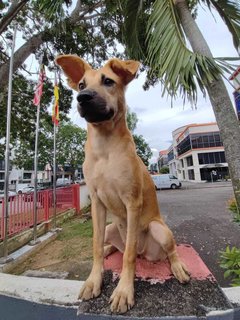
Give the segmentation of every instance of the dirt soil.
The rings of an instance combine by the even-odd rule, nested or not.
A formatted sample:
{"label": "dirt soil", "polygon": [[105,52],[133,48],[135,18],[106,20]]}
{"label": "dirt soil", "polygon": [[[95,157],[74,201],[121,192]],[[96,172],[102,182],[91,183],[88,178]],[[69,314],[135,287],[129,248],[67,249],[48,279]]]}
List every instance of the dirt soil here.
{"label": "dirt soil", "polygon": [[[123,316],[147,317],[146,316],[150,317],[173,316],[205,316],[209,311],[216,310],[225,310],[231,307],[216,282],[208,280],[201,281],[197,280],[192,280],[187,284],[183,285],[173,278],[161,284],[162,283],[151,284],[149,281],[135,280],[135,306]],[[97,298],[92,300],[81,302],[79,308],[79,313],[102,314],[111,315],[109,299],[118,282],[118,280],[113,281],[112,272],[110,271],[105,271],[103,287],[101,295]]]}
{"label": "dirt soil", "polygon": [[[73,220],[63,225],[63,229],[59,234],[56,240],[50,243],[39,252],[15,268],[11,273],[19,275],[23,273],[27,270],[52,271],[55,272],[68,272],[68,279],[75,280],[85,280],[91,271],[92,261],[92,238],[91,234],[84,236],[82,230],[86,224],[87,229],[91,229],[91,221],[86,221],[80,217],[78,217]],[[77,228],[81,228],[79,234]]]}

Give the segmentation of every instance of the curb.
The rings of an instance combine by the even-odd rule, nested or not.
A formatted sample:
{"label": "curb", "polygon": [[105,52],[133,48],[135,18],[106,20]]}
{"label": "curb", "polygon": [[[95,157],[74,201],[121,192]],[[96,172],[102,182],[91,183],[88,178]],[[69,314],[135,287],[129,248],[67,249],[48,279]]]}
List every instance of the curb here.
{"label": "curb", "polygon": [[[61,307],[63,309],[74,309],[77,314],[76,308],[79,304],[78,297],[79,290],[85,281],[51,279],[47,278],[37,278],[11,275],[2,273],[0,273],[0,295],[5,296],[13,297],[24,300],[43,305],[49,305]],[[214,311],[209,312],[206,317],[186,316],[179,316],[149,317],[131,317],[132,320],[140,319],[145,320],[197,320],[201,319],[214,320],[240,320],[240,306],[234,309]],[[128,317],[120,315],[102,315],[78,313],[75,319],[84,320],[89,320],[93,319],[100,320],[107,320],[128,319]],[[240,297],[240,287],[234,288],[224,288],[222,289],[224,293],[230,301],[233,304],[239,303]]]}
{"label": "curb", "polygon": [[49,232],[36,239],[39,241],[36,245],[30,246],[32,245],[26,245],[12,253],[7,256],[13,261],[4,264],[0,264],[0,272],[5,272],[5,273],[9,272],[15,268],[16,266],[24,261],[33,254],[37,253],[40,250],[50,242],[54,240],[57,236],[57,232]]}

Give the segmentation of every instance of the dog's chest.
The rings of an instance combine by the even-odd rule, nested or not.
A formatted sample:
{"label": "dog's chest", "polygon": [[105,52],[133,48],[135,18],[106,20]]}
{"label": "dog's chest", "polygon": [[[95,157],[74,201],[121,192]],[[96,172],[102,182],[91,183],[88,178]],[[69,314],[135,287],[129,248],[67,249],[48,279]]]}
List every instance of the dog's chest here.
{"label": "dog's chest", "polygon": [[89,187],[98,197],[110,213],[111,212],[116,215],[121,216],[125,216],[126,210],[124,204],[122,200],[122,195],[125,191],[124,184],[125,184],[123,176],[116,163],[108,159],[101,158],[95,161],[94,165],[90,167],[87,163],[84,168],[86,180]]}

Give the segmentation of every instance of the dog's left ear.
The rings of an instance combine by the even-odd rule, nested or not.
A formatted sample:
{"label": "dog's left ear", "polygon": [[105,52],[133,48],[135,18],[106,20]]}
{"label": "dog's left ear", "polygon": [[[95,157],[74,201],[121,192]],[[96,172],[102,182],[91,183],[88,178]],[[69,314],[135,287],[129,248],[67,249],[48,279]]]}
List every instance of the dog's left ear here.
{"label": "dog's left ear", "polygon": [[109,60],[106,65],[110,67],[114,73],[118,75],[122,80],[124,84],[125,85],[126,85],[134,79],[139,68],[140,64],[140,62],[132,60],[129,60],[123,61],[119,59],[115,58],[110,60]]}

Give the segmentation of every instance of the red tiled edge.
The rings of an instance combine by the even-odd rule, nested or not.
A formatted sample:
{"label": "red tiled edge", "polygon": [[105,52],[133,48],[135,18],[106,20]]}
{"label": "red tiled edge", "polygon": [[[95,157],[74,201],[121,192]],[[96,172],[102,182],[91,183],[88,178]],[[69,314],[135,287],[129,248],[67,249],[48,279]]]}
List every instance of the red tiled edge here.
{"label": "red tiled edge", "polygon": [[[184,245],[182,244],[177,246],[177,250],[180,258],[186,265],[191,275],[191,279],[202,280],[209,279],[213,281],[216,281],[214,277],[210,271],[204,263],[196,251],[189,245]],[[144,280],[150,280],[154,282],[162,282],[173,277],[168,260],[164,261],[154,262],[150,262],[144,259],[137,258],[136,265],[136,277],[142,278]],[[122,258],[123,256],[120,252],[116,252],[104,259],[104,270],[111,270],[115,273],[119,275],[121,273],[122,265]]]}

